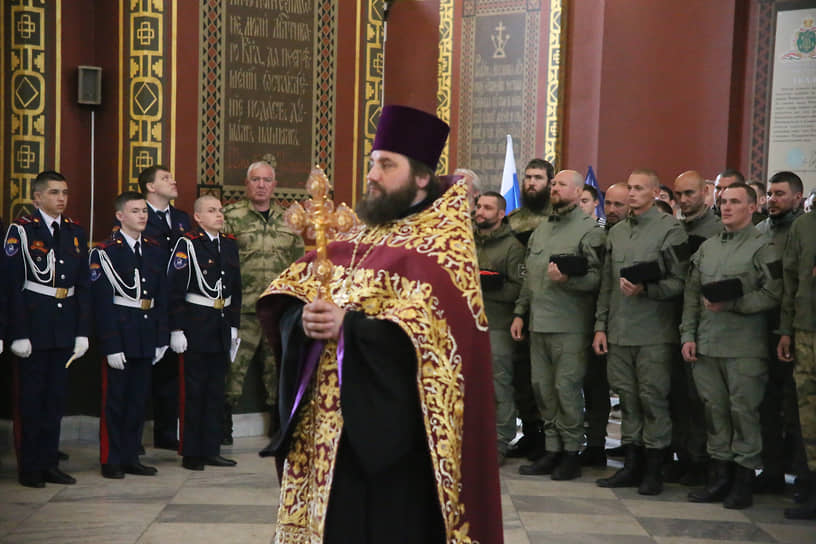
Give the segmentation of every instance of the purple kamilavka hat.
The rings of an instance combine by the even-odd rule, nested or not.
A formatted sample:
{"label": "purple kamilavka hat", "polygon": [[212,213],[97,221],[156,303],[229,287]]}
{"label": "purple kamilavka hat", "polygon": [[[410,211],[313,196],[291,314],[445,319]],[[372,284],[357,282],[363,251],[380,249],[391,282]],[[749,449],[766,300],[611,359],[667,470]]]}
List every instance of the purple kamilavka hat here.
{"label": "purple kamilavka hat", "polygon": [[433,115],[410,107],[397,105],[388,105],[383,108],[378,124],[372,150],[384,150],[399,153],[426,165],[434,172],[436,169],[438,160],[444,148],[450,129],[447,123]]}

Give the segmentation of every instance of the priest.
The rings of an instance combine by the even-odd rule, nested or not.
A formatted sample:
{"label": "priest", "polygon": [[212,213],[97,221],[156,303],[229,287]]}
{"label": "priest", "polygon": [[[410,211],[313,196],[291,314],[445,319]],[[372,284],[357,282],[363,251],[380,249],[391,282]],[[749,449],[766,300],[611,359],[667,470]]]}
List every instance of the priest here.
{"label": "priest", "polygon": [[297,261],[272,282],[257,304],[258,316],[281,361],[279,401],[280,433],[265,452],[276,456],[282,489],[274,542],[502,543],[492,380],[488,330],[481,293],[466,187],[461,183],[446,188],[434,173],[450,128],[435,116],[409,107],[384,106],[370,157],[367,192],[357,211],[364,224],[342,235],[327,248],[334,267],[329,289],[319,291],[314,251]]}

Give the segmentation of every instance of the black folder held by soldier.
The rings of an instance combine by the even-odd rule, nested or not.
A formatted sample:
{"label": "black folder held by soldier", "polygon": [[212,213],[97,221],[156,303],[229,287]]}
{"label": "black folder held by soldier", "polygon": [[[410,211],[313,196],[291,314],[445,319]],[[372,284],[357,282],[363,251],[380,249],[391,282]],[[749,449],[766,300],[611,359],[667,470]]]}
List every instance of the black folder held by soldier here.
{"label": "black folder held by soldier", "polygon": [[493,291],[501,289],[504,284],[504,275],[496,271],[486,269],[482,269],[480,272],[480,278],[481,286],[483,291]]}
{"label": "black folder held by soldier", "polygon": [[580,255],[564,254],[555,254],[550,256],[550,261],[557,265],[560,272],[565,275],[571,277],[585,276],[588,271],[588,261],[586,257]]}
{"label": "black folder held by soldier", "polygon": [[709,301],[714,303],[732,301],[737,299],[743,296],[743,291],[742,282],[736,278],[731,278],[708,283],[701,285],[701,294]]}
{"label": "black folder held by soldier", "polygon": [[659,281],[664,276],[658,261],[649,261],[634,264],[628,267],[621,268],[619,275],[634,284],[642,284]]}

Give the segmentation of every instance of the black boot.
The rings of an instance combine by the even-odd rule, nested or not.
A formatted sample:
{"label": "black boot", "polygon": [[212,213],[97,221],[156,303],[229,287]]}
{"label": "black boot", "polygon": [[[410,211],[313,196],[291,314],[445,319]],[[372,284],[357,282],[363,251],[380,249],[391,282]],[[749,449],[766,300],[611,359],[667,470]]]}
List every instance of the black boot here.
{"label": "black boot", "polygon": [[663,489],[663,480],[662,469],[664,458],[664,451],[660,449],[646,449],[646,459],[644,476],[637,492],[642,495],[657,495],[661,493]]}
{"label": "black boot", "polygon": [[562,452],[547,452],[545,455],[536,460],[533,464],[527,465],[523,465],[519,467],[519,474],[526,475],[542,475],[551,474],[559,462],[562,455]]}
{"label": "black boot", "polygon": [[799,476],[794,480],[793,489],[793,499],[796,504],[805,504],[812,496],[816,495],[813,491],[813,488],[816,487],[816,482],[812,481],[806,476]]}
{"label": "black boot", "polygon": [[613,488],[618,487],[630,487],[639,486],[642,478],[643,466],[643,452],[640,446],[633,444],[625,444],[626,453],[623,467],[610,477],[596,480],[597,485],[601,487]]}
{"label": "black boot", "polygon": [[232,407],[230,403],[226,402],[224,405],[224,409],[222,427],[222,434],[221,445],[230,446],[234,444],[233,435],[233,430]]}
{"label": "black boot", "polygon": [[572,480],[581,476],[581,461],[578,452],[574,451],[573,452],[565,451],[559,463],[552,472],[551,479],[556,481],[567,480]]}
{"label": "black boot", "polygon": [[579,455],[582,466],[605,467],[607,466],[607,456],[603,448],[599,446],[587,446]]}
{"label": "black boot", "polygon": [[696,490],[689,492],[688,497],[688,501],[701,503],[718,502],[725,498],[730,490],[732,481],[732,463],[728,461],[716,460],[712,460],[709,464],[709,471],[708,484],[705,488]]}
{"label": "black boot", "polygon": [[767,493],[768,494],[783,494],[785,490],[785,480],[784,473],[781,468],[771,467],[767,467],[753,480],[753,492],[759,494]]}
{"label": "black boot", "polygon": [[685,474],[680,479],[678,483],[689,487],[705,485],[707,481],[708,463],[704,461],[691,461],[689,464]]}
{"label": "black boot", "polygon": [[752,497],[752,488],[755,476],[754,469],[745,467],[740,465],[735,466],[734,483],[729,493],[724,500],[723,507],[730,509],[744,509],[751,506],[753,502]]}
{"label": "black boot", "polygon": [[802,489],[807,489],[807,492],[803,493],[797,501],[798,505],[784,510],[784,517],[788,519],[816,519],[816,492],[813,491],[816,489],[816,474],[811,473],[809,476],[799,476],[797,479]]}

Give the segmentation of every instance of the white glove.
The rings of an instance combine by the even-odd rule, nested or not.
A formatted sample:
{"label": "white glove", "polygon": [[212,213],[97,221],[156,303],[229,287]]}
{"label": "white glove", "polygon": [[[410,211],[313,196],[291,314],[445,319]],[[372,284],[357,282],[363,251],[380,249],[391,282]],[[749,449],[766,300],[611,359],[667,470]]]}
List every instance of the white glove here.
{"label": "white glove", "polygon": [[21,358],[28,358],[32,352],[32,348],[30,340],[27,338],[22,339],[18,339],[13,341],[11,345],[11,349],[12,353]]}
{"label": "white glove", "polygon": [[88,337],[77,336],[79,337],[75,337],[75,342],[73,351],[75,360],[81,357],[87,352],[89,346],[89,342]]}
{"label": "white glove", "polygon": [[3,341],[4,340],[0,339],[0,354],[2,354],[4,350],[4,346]]}
{"label": "white glove", "polygon": [[238,329],[235,327],[230,327],[230,334],[231,342],[234,343],[238,337]]}
{"label": "white glove", "polygon": [[152,362],[152,365],[156,365],[164,356],[168,348],[168,344],[163,346],[155,348],[155,354],[154,358]]}
{"label": "white glove", "polygon": [[125,355],[123,352],[116,353],[107,355],[107,362],[109,366],[114,369],[120,370],[124,370],[126,360]]}
{"label": "white glove", "polygon": [[170,342],[170,347],[174,353],[182,353],[186,351],[188,346],[186,336],[182,330],[175,330],[171,331]]}
{"label": "white glove", "polygon": [[235,327],[231,327],[230,332],[231,340],[229,352],[229,359],[230,363],[234,362],[241,340],[238,336],[238,329]]}

